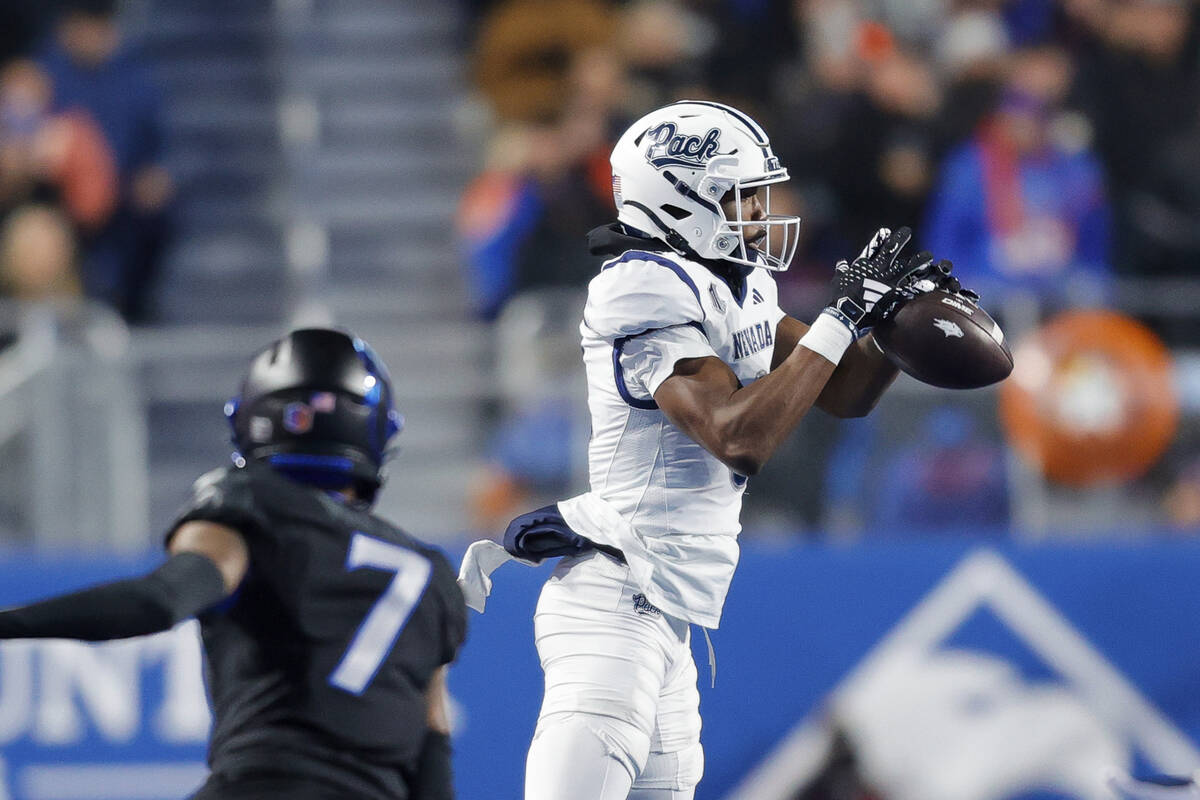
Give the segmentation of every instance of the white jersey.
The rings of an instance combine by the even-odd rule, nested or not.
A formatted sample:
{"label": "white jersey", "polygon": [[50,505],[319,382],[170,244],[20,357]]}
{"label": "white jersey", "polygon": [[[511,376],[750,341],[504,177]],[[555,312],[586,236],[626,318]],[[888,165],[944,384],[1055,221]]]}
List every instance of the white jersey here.
{"label": "white jersey", "polygon": [[[631,250],[606,263],[590,284],[581,330],[592,428],[588,454],[591,494],[605,502],[634,530],[653,571],[646,592],[651,601],[669,613],[709,627],[716,627],[738,556],[739,517],[746,478],[735,473],[670,422],[653,401],[654,392],[671,374],[678,359],[715,355],[727,364],[744,386],[769,373],[777,325],[784,315],[778,306],[776,285],[768,271],[755,269],[744,279],[741,295],[736,297],[727,283],[704,266],[672,253]],[[629,545],[621,536],[588,526],[591,537],[618,547]]]}

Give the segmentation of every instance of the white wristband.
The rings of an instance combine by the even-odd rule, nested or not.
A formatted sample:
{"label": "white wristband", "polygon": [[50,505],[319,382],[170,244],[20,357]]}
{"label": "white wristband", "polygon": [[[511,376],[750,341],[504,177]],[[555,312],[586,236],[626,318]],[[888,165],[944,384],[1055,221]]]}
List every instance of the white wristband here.
{"label": "white wristband", "polygon": [[845,351],[852,343],[854,338],[852,333],[846,325],[830,314],[822,313],[817,317],[806,334],[799,340],[799,344],[822,356],[834,364],[838,364]]}

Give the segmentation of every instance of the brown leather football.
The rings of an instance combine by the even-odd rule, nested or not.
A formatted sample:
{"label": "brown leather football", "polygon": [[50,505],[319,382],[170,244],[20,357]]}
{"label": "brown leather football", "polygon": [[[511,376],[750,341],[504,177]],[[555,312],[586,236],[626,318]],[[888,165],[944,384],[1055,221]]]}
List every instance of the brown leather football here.
{"label": "brown leather football", "polygon": [[894,315],[874,328],[874,337],[887,356],[897,367],[918,380],[934,386],[953,389],[967,389],[984,387],[1005,379],[1013,370],[1013,359],[1000,326],[972,299],[939,289],[918,296],[901,307]]}

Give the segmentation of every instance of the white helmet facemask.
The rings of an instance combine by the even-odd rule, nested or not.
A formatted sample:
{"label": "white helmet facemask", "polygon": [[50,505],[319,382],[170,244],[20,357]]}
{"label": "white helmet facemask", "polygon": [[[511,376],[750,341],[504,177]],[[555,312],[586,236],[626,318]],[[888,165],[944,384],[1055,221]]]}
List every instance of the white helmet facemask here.
{"label": "white helmet facemask", "polygon": [[[665,242],[678,252],[777,271],[786,270],[797,249],[800,217],[771,213],[771,185],[788,180],[788,174],[771,151],[765,132],[750,118],[728,106],[704,101],[681,101],[653,112],[632,125],[616,144],[612,156],[614,194],[619,220]],[[743,200],[751,190],[757,191],[764,213],[761,219],[743,218]],[[731,194],[733,218],[726,214],[720,201]],[[747,232],[762,230],[762,237],[747,242]]]}

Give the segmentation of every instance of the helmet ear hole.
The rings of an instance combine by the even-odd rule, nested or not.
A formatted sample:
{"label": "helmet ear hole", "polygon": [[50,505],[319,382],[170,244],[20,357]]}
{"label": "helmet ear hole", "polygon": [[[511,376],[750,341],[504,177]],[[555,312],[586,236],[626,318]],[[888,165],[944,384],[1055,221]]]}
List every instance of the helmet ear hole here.
{"label": "helmet ear hole", "polygon": [[692,212],[678,206],[671,204],[664,204],[660,206],[661,210],[677,220],[682,220],[692,215]]}

